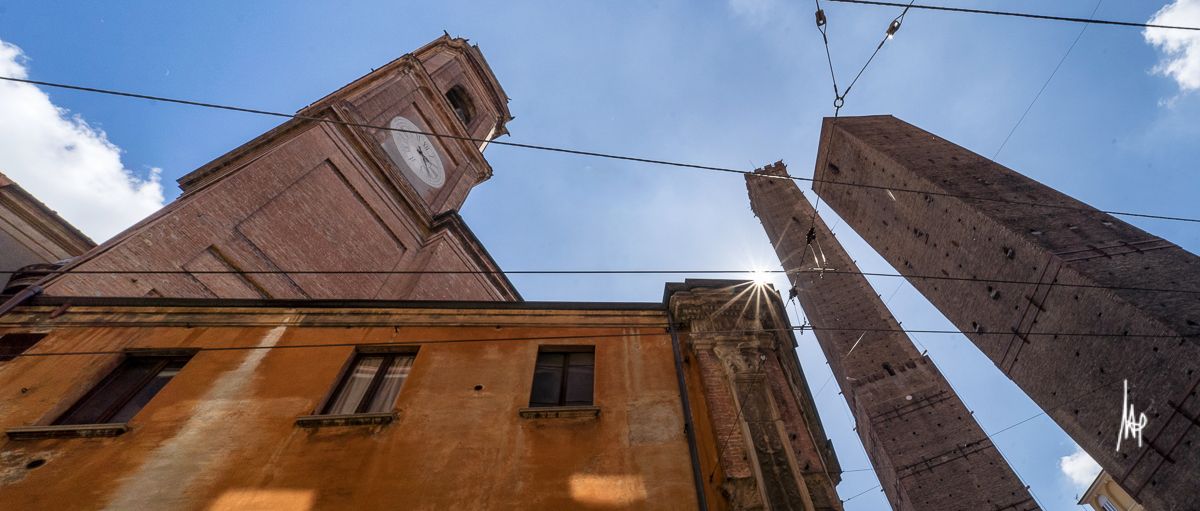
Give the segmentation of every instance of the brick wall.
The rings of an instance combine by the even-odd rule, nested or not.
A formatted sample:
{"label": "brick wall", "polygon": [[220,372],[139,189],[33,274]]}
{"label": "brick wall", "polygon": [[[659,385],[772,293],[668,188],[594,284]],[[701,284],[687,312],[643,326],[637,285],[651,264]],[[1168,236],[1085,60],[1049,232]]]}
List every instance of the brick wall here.
{"label": "brick wall", "polygon": [[[1177,246],[892,116],[826,119],[819,153],[829,158],[817,161],[815,191],[851,226],[961,330],[1121,484],[1151,509],[1190,509],[1200,500],[1200,433],[1200,400],[1195,396],[1200,379],[1200,303],[1195,294],[1113,288],[1166,288],[1200,290],[1200,259]],[[1146,447],[1123,441],[1121,452],[1115,450],[1122,411],[1122,381],[1129,382],[1131,403],[1147,414]],[[918,276],[1003,280],[1007,283],[926,279]],[[866,184],[877,188],[850,186],[842,183]]]}

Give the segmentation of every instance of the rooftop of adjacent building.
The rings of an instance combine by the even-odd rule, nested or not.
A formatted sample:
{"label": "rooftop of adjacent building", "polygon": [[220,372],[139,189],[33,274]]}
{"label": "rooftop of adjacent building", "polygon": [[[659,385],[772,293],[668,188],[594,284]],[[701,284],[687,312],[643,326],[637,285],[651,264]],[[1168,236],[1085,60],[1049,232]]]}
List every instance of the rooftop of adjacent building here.
{"label": "rooftop of adjacent building", "polygon": [[6,175],[0,172],[0,193],[14,197],[34,210],[43,224],[53,229],[60,235],[63,248],[76,253],[72,255],[80,254],[96,245],[89,237],[64,219],[57,213]]}

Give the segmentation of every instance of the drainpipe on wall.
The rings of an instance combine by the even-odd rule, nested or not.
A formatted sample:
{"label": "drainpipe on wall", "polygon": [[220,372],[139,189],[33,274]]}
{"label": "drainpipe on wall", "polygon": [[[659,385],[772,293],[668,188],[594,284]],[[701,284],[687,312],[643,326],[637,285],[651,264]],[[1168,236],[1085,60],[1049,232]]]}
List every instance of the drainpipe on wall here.
{"label": "drainpipe on wall", "polygon": [[693,478],[697,496],[698,508],[702,511],[708,511],[708,507],[699,456],[691,408],[683,368],[682,351],[669,304],[666,308],[674,358],[674,363],[684,416],[685,430],[692,466]]}

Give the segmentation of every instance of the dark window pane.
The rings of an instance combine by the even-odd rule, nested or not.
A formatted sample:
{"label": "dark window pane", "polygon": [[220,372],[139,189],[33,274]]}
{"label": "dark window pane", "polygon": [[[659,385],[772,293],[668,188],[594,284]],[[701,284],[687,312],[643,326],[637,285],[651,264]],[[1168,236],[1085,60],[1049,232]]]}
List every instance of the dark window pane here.
{"label": "dark window pane", "polygon": [[119,367],[62,417],[55,424],[83,424],[117,422],[124,422],[137,413],[178,371],[186,362],[187,358],[146,357],[127,357]]}
{"label": "dark window pane", "polygon": [[575,365],[575,357],[573,356],[567,375],[566,393],[564,401],[564,405],[591,405],[593,400],[593,388],[594,370],[592,364],[584,365]]}
{"label": "dark window pane", "polygon": [[569,354],[569,364],[572,366],[586,366],[590,367],[594,365],[594,352],[575,352]]}
{"label": "dark window pane", "polygon": [[531,395],[530,406],[554,406],[589,405],[593,404],[594,351],[543,351],[538,354]]}
{"label": "dark window pane", "polygon": [[107,422],[118,423],[126,422],[139,412],[182,368],[186,361],[176,360],[170,362],[164,367],[145,385],[130,398]]}
{"label": "dark window pane", "polygon": [[0,362],[11,360],[26,351],[47,335],[46,334],[28,333],[11,333],[0,336]]}
{"label": "dark window pane", "polygon": [[565,354],[561,353],[539,353],[535,369],[530,402],[530,406],[556,406],[560,404],[561,391]]}
{"label": "dark window pane", "polygon": [[536,362],[538,366],[553,366],[560,367],[564,364],[564,360],[567,355],[566,353],[544,352],[538,354],[538,357]]}

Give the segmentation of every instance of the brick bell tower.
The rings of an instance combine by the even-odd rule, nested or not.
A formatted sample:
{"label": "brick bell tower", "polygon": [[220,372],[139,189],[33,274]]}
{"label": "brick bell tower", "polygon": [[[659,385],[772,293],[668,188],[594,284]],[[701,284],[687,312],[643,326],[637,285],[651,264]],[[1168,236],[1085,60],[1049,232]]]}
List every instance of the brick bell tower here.
{"label": "brick bell tower", "polygon": [[[65,296],[147,296],[245,298],[519,300],[519,295],[457,213],[472,188],[490,177],[492,170],[482,153],[489,140],[506,133],[508,99],[477,46],[446,35],[346,85],[297,113],[304,118],[292,119],[179,179],[183,196],[65,268],[88,273],[70,273],[43,284],[46,294]],[[448,135],[441,137],[395,130],[406,130]],[[424,273],[420,271],[460,271],[481,273]],[[118,273],[149,269],[160,273]]]}
{"label": "brick bell tower", "polygon": [[869,283],[792,179],[770,178],[788,176],[782,161],[758,170],[746,178],[751,204],[778,255],[856,421],[856,429],[893,509],[907,511],[934,511],[955,509],[1029,511],[1040,509],[1028,491],[929,357],[919,352]]}

